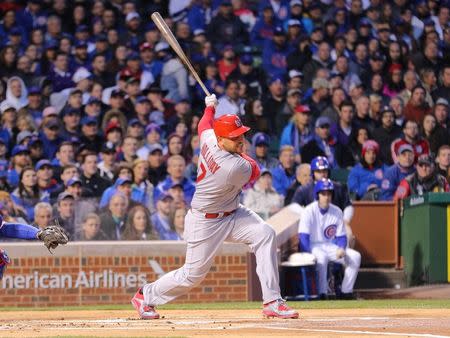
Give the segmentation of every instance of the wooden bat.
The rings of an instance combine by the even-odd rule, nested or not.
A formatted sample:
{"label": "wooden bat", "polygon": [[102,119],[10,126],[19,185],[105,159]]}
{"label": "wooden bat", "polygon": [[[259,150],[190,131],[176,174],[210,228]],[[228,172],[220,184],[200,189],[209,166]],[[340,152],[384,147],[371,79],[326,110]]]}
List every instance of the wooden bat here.
{"label": "wooden bat", "polygon": [[164,20],[158,12],[154,12],[151,16],[152,20],[156,25],[167,42],[186,66],[199,84],[207,96],[211,95],[189,60],[179,44],[177,40],[169,28]]}

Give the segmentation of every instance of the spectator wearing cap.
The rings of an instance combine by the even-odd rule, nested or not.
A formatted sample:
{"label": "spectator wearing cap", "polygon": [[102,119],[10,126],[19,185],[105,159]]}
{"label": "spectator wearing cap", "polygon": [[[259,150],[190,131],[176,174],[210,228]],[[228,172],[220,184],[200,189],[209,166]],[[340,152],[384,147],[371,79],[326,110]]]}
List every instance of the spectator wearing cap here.
{"label": "spectator wearing cap", "polygon": [[392,142],[391,147],[391,153],[393,161],[397,163],[397,159],[396,155],[400,146],[404,144],[410,144],[413,148],[415,159],[415,163],[421,154],[429,154],[430,150],[428,142],[420,136],[419,131],[418,123],[412,120],[405,120],[402,130],[403,132],[403,137],[397,139]]}
{"label": "spectator wearing cap", "polygon": [[280,146],[288,145],[293,146],[295,153],[296,158],[296,162],[300,163],[300,152],[303,146],[313,139],[313,133],[310,128],[311,120],[310,110],[308,106],[299,104],[295,108],[293,116],[289,122],[284,128],[281,137],[280,142]]}
{"label": "spectator wearing cap", "polygon": [[101,177],[98,172],[97,161],[97,157],[96,153],[92,152],[88,152],[82,157],[81,167],[82,173],[80,177],[83,187],[87,192],[90,196],[96,197],[100,197],[108,186],[111,185],[109,181]]}
{"label": "spectator wearing cap", "polygon": [[231,73],[237,68],[238,64],[238,60],[232,46],[231,45],[227,45],[223,47],[222,58],[217,62],[217,66],[219,74],[220,79],[224,82],[228,79]]}
{"label": "spectator wearing cap", "polygon": [[32,137],[35,135],[28,130],[22,130],[17,136],[16,140],[16,144],[19,145],[28,146],[28,144],[31,138]]}
{"label": "spectator wearing cap", "polygon": [[143,125],[138,119],[134,118],[135,119],[131,119],[128,123],[127,130],[126,134],[130,136],[135,137],[138,141],[139,146],[143,143],[144,131],[144,127]]}
{"label": "spectator wearing cap", "polygon": [[305,88],[311,87],[314,78],[316,74],[319,69],[324,68],[331,70],[332,68],[333,62],[330,56],[330,45],[326,42],[321,42],[318,47],[317,52],[313,54],[311,61],[305,64],[303,69],[304,79],[304,84]]}
{"label": "spectator wearing cap", "polygon": [[149,164],[148,176],[151,183],[156,187],[159,183],[163,181],[167,175],[167,169],[166,164],[164,160],[163,153],[163,147],[159,143],[155,143],[148,147],[148,155],[147,159]]}
{"label": "spectator wearing cap", "polygon": [[133,180],[126,178],[118,177],[113,186],[110,187],[104,191],[100,200],[99,207],[101,209],[107,207],[112,196],[118,193],[122,194],[127,197],[128,201],[128,209],[130,209],[139,203],[132,200],[132,190]]}
{"label": "spectator wearing cap", "polygon": [[269,76],[286,76],[287,64],[287,57],[290,51],[290,47],[286,42],[286,36],[284,30],[281,26],[276,26],[273,35],[272,40],[266,41],[264,47],[262,55],[262,64],[265,70]]}
{"label": "spectator wearing cap", "polygon": [[[215,61],[207,61],[204,67],[204,84],[209,91],[215,93],[220,96],[224,93],[225,82],[221,80],[218,72],[218,68]],[[203,90],[201,86],[197,83],[195,86],[195,92],[196,100],[201,101],[205,95]],[[235,77],[233,74],[233,78]]]}
{"label": "spectator wearing cap", "polygon": [[[117,113],[120,112],[123,116],[124,107],[125,99],[124,101],[125,96],[125,92],[119,89],[113,89],[110,94],[110,96],[108,101],[108,105],[110,109],[110,111],[113,111]],[[125,119],[125,116],[122,117]]]}
{"label": "spectator wearing cap", "polygon": [[426,103],[425,99],[426,93],[425,89],[421,86],[417,86],[412,90],[412,94],[410,99],[407,103],[403,111],[404,115],[407,120],[412,120],[420,124],[421,124],[425,115],[431,113],[432,111],[428,104]]}
{"label": "spectator wearing cap", "polygon": [[245,26],[241,20],[233,13],[233,9],[230,1],[223,1],[219,7],[217,15],[211,19],[211,21],[207,27],[207,37],[209,41],[211,41],[216,50],[221,50],[224,45],[230,44],[234,46],[242,45],[248,43],[248,34]]}
{"label": "spectator wearing cap", "polygon": [[271,170],[273,181],[273,186],[278,193],[285,196],[288,188],[295,180],[295,159],[294,148],[288,145],[280,146],[279,157],[279,165]]}
{"label": "spectator wearing cap", "polygon": [[373,140],[368,140],[363,144],[361,161],[353,167],[350,171],[348,179],[348,186],[350,193],[354,193],[358,199],[367,200],[378,200],[381,196],[381,185],[387,166],[380,161],[379,156],[379,151],[380,149],[378,143]]}
{"label": "spectator wearing cap", "polygon": [[315,127],[315,132],[313,138],[306,144],[302,147],[301,152],[301,157],[302,163],[310,163],[312,159],[318,156],[326,156],[332,169],[338,167],[336,155],[336,148],[339,146],[335,138],[330,134],[330,130],[331,122],[327,117],[320,117],[316,120]]}
{"label": "spectator wearing cap", "polygon": [[379,127],[375,128],[372,134],[374,140],[379,144],[380,148],[379,155],[379,159],[384,163],[388,165],[392,165],[393,163],[390,146],[392,142],[401,136],[402,131],[400,127],[395,123],[395,114],[393,109],[388,106],[384,106],[381,111],[380,120],[381,124]]}
{"label": "spectator wearing cap", "polygon": [[83,104],[86,104],[89,98],[89,91],[92,86],[92,73],[89,71],[84,67],[78,67],[78,68],[74,73],[72,79],[75,84],[75,88],[80,90],[82,93]]}
{"label": "spectator wearing cap", "polygon": [[166,192],[159,194],[156,201],[156,212],[151,216],[152,223],[157,234],[160,240],[179,240],[180,238],[176,232],[173,225],[171,218],[172,212],[173,199],[171,195]]}
{"label": "spectator wearing cap", "polygon": [[97,118],[89,116],[86,116],[81,119],[81,130],[80,143],[87,145],[89,149],[93,150],[98,153],[100,149],[103,140],[101,136],[99,135],[98,131]]}
{"label": "spectator wearing cap", "polygon": [[141,19],[139,14],[135,11],[131,11],[126,14],[125,21],[125,25],[126,31],[121,35],[120,39],[123,43],[128,42],[133,49],[137,49],[138,45],[139,45],[139,41],[142,41],[142,36],[140,28],[141,24]]}
{"label": "spectator wearing cap", "polygon": [[125,89],[126,97],[124,104],[123,110],[127,119],[131,119],[134,115],[134,106],[136,101],[139,96],[140,98],[140,90],[139,83],[140,83],[139,79],[138,79],[134,77],[127,77],[125,85]]}
{"label": "spectator wearing cap", "polygon": [[17,145],[12,149],[11,156],[10,167],[7,172],[7,181],[10,187],[14,188],[18,186],[19,182],[19,178],[24,168],[31,165],[30,152],[26,146]]}
{"label": "spectator wearing cap", "polygon": [[74,109],[67,106],[61,111],[60,115],[63,123],[63,127],[61,132],[61,136],[66,140],[70,140],[74,137],[79,137],[79,129],[80,125],[81,113],[79,109]]}
{"label": "spectator wearing cap", "polygon": [[79,40],[75,42],[74,48],[74,52],[70,61],[70,68],[73,69],[77,69],[81,67],[86,69],[89,65],[88,45],[86,41],[80,40]]}
{"label": "spectator wearing cap", "polygon": [[419,156],[417,163],[415,172],[411,174],[401,181],[395,193],[394,199],[403,199],[413,195],[422,195],[431,192],[449,192],[450,188],[446,178],[434,171],[435,165],[432,155],[424,154]]}
{"label": "spectator wearing cap", "polygon": [[136,159],[133,163],[133,167],[132,165],[134,179],[132,187],[131,198],[134,201],[143,205],[152,213],[154,212],[154,203],[153,199],[154,187],[152,183],[148,179],[148,175],[149,165],[147,160],[140,159]]}
{"label": "spectator wearing cap", "polygon": [[265,8],[270,7],[271,7],[275,15],[276,20],[282,22],[288,19],[290,11],[290,5],[289,1],[285,0],[280,0],[274,1],[264,0],[259,2],[259,5],[258,10],[260,14]]}
{"label": "spectator wearing cap", "polygon": [[260,97],[265,91],[265,76],[261,69],[253,67],[253,63],[254,61],[252,55],[248,54],[244,54],[240,56],[238,66],[230,75],[229,77],[247,85],[247,95],[250,97]]}
{"label": "spectator wearing cap", "polygon": [[360,78],[362,82],[365,86],[366,88],[370,86],[371,80],[375,74],[377,74],[381,76],[385,75],[383,74],[385,62],[385,57],[381,54],[377,52],[372,54],[371,54],[369,58],[369,67],[368,67],[364,70],[360,76]]}
{"label": "spectator wearing cap", "polygon": [[271,128],[270,133],[273,134],[280,134],[283,130],[276,130],[279,126],[276,122],[277,118],[283,114],[283,110],[285,106],[286,102],[285,84],[282,78],[275,76],[276,77],[271,77],[268,83],[269,85],[269,96],[268,94],[263,102],[264,113],[269,120]]}
{"label": "spectator wearing cap", "polygon": [[42,119],[42,112],[44,108],[42,100],[41,90],[38,86],[34,86],[29,88],[28,93],[28,104],[20,109],[18,112],[18,115],[30,115],[34,121]]}
{"label": "spectator wearing cap", "polygon": [[161,80],[160,85],[162,89],[167,91],[166,99],[171,100],[176,102],[181,99],[190,99],[188,80],[188,73],[186,69],[183,64],[178,57],[174,57],[169,51],[166,57],[165,56],[163,68],[161,74]]}
{"label": "spectator wearing cap", "polygon": [[25,211],[28,223],[34,219],[34,206],[39,202],[49,202],[49,195],[40,191],[40,190],[37,184],[36,171],[31,167],[26,167],[20,172],[18,187],[12,192],[11,196],[15,205]]}
{"label": "spectator wearing cap", "polygon": [[389,65],[388,72],[388,76],[385,84],[384,84],[382,93],[387,97],[392,98],[400,94],[404,87],[402,80],[402,65],[397,63]]}
{"label": "spectator wearing cap", "polygon": [[149,115],[151,110],[151,106],[150,102],[147,97],[143,96],[138,96],[135,102],[134,109],[134,110],[137,121],[142,125],[147,125],[149,122]]}
{"label": "spectator wearing cap", "polygon": [[314,120],[318,118],[321,114],[327,107],[329,105],[330,85],[329,81],[323,78],[315,78],[312,84],[313,93],[308,99],[304,100],[304,103],[309,106],[312,115]]}
{"label": "spectator wearing cap", "polygon": [[193,195],[195,191],[195,186],[193,182],[189,179],[184,176],[186,165],[185,159],[180,155],[173,155],[168,158],[167,163],[167,177],[157,185],[154,191],[154,197],[157,201],[160,195],[168,191],[173,184],[178,183],[182,185],[185,197],[186,205],[190,205]]}
{"label": "spectator wearing cap", "polygon": [[174,103],[164,98],[165,95],[167,95],[167,91],[162,90],[160,86],[156,83],[154,83],[147,88],[147,89],[143,91],[143,95],[145,95],[150,101],[152,109],[159,111],[163,113],[164,119],[168,119],[170,117],[175,114]]}
{"label": "spectator wearing cap", "polygon": [[54,193],[61,189],[57,181],[54,177],[53,167],[50,161],[44,159],[39,161],[38,161],[35,167],[36,174],[37,180],[37,184],[43,196],[45,195],[53,198]]}
{"label": "spectator wearing cap", "polygon": [[269,135],[262,132],[257,132],[252,138],[252,152],[254,155],[253,157],[257,162],[260,168],[265,168],[270,170],[278,166],[278,160],[270,155],[269,153],[270,139]]}
{"label": "spectator wearing cap", "polygon": [[129,71],[131,77],[136,77],[139,81],[139,86],[141,90],[146,88],[153,83],[155,79],[154,80],[153,74],[149,71],[143,69],[141,65],[141,60],[139,54],[135,52],[131,52],[133,53],[129,54],[126,60],[126,67],[125,69]]}
{"label": "spectator wearing cap", "polygon": [[129,200],[124,194],[118,192],[112,196],[109,201],[108,208],[99,215],[101,220],[101,229],[106,235],[108,240],[120,240],[122,236],[122,233],[125,227],[126,216],[128,208]]}
{"label": "spectator wearing cap", "polygon": [[272,184],[272,174],[269,169],[263,169],[260,176],[252,188],[246,190],[243,199],[243,205],[255,212],[265,220],[280,210],[283,205],[284,196],[283,196],[276,192]]}
{"label": "spectator wearing cap", "polygon": [[141,65],[143,70],[151,73],[154,79],[158,79],[161,74],[163,66],[163,62],[162,62],[155,57],[154,46],[148,42],[144,42],[139,46],[140,57],[142,61]]}
{"label": "spectator wearing cap", "polygon": [[433,109],[433,113],[436,118],[438,124],[444,128],[450,133],[449,109],[449,104],[447,99],[443,98],[438,98],[435,105]]}
{"label": "spectator wearing cap", "polygon": [[40,134],[39,132],[39,137],[43,143],[44,151],[44,157],[48,159],[53,158],[59,145],[63,140],[60,134],[60,124],[57,118],[51,118],[45,122],[42,127]]}
{"label": "spectator wearing cap", "polygon": [[145,141],[144,145],[140,148],[138,149],[137,153],[136,153],[138,157],[142,159],[147,160],[149,152],[150,147],[155,144],[159,144],[161,137],[161,129],[158,125],[154,123],[149,123],[145,129]]}
{"label": "spectator wearing cap", "polygon": [[123,138],[123,130],[118,122],[114,121],[111,121],[105,126],[104,131],[104,135],[106,143],[108,143],[117,148],[121,146]]}
{"label": "spectator wearing cap", "polygon": [[106,142],[102,147],[100,151],[100,161],[97,166],[98,167],[100,176],[112,182],[114,178],[114,174],[117,169],[116,154],[116,149],[114,145],[110,142]]}
{"label": "spectator wearing cap", "polygon": [[102,115],[102,102],[98,98],[94,96],[90,96],[86,103],[84,107],[84,113],[85,117],[90,117],[98,119],[100,119]]}
{"label": "spectator wearing cap", "polygon": [[240,98],[239,91],[239,84],[236,80],[230,79],[226,81],[225,90],[225,94],[218,99],[218,105],[216,109],[215,118],[219,118],[221,116],[227,114],[234,114],[239,116],[243,116],[245,112],[244,110],[245,100]]}
{"label": "spectator wearing cap", "polygon": [[251,44],[258,47],[262,49],[267,41],[271,40],[273,36],[274,30],[279,21],[275,19],[275,17],[273,9],[271,5],[266,4],[260,12],[261,14],[257,20],[250,33],[250,40]]}

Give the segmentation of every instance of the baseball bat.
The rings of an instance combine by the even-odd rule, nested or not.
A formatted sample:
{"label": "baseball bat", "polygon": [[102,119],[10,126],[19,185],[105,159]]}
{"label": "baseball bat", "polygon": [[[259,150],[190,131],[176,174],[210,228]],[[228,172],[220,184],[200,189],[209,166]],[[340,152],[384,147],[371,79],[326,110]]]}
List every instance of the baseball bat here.
{"label": "baseball bat", "polygon": [[182,49],[177,40],[169,28],[164,20],[158,12],[151,13],[152,20],[156,25],[167,42],[172,48],[185,65],[187,66],[189,70],[201,87],[207,96],[211,95],[209,91],[206,87],[194,68],[183,50]]}

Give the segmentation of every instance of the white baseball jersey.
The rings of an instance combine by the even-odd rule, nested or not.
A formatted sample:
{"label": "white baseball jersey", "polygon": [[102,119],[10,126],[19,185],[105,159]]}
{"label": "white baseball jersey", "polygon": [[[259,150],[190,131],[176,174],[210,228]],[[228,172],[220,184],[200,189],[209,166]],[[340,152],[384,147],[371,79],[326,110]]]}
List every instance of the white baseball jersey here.
{"label": "white baseball jersey", "polygon": [[300,220],[298,233],[305,233],[310,235],[310,240],[311,246],[323,243],[330,243],[337,237],[346,235],[345,228],[343,221],[343,214],[339,207],[332,204],[330,204],[328,211],[323,214],[320,211],[317,200],[308,205],[303,211]]}
{"label": "white baseball jersey", "polygon": [[191,205],[193,209],[207,213],[218,213],[230,211],[237,209],[239,205],[239,195],[243,186],[248,182],[251,176],[252,168],[250,163],[238,154],[232,154],[221,149],[218,145],[216,137],[213,129],[209,129],[202,132],[200,142],[200,154],[198,164],[198,171],[196,189]]}

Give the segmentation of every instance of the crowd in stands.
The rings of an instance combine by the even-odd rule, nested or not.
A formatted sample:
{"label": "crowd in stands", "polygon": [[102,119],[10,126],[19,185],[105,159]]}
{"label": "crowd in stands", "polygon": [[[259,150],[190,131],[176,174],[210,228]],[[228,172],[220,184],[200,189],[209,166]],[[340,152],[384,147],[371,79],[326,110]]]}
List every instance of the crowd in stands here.
{"label": "crowd in stands", "polygon": [[290,202],[300,202],[301,192],[312,184],[310,163],[318,156],[325,157],[331,173],[348,173],[343,195],[355,200],[391,200],[432,191],[448,191],[450,174],[450,2],[446,0],[321,0],[231,0],[109,0],[5,0],[0,3],[0,211],[6,220],[26,222],[42,228],[56,218],[74,240],[130,240],[149,239],[178,240],[183,238],[183,220],[194,194],[200,150],[197,125],[204,109],[204,92],[161,36],[149,15],[155,11],[161,13],[211,92],[220,99],[215,115],[237,114],[249,128],[246,150],[261,166],[261,177],[243,192],[242,202],[266,219]]}

